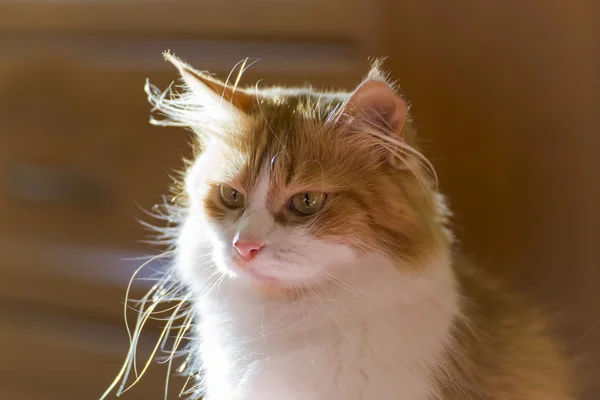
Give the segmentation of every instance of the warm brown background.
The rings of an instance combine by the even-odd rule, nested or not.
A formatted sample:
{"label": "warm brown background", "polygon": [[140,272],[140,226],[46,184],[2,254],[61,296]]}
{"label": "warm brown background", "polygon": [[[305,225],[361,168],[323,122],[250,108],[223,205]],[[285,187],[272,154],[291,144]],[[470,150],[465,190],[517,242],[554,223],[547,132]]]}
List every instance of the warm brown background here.
{"label": "warm brown background", "polygon": [[[201,69],[208,69],[224,77],[235,63],[246,56],[263,58],[246,75],[248,82],[293,83],[352,87],[367,69],[367,56],[389,55],[386,65],[399,80],[408,98],[426,150],[437,167],[444,191],[450,195],[463,248],[476,260],[558,315],[557,330],[573,354],[587,357],[582,370],[590,383],[586,400],[600,397],[600,216],[600,167],[596,154],[600,149],[600,7],[597,1],[533,0],[529,1],[353,0],[101,1],[1,2],[0,7],[0,255],[0,399],[95,399],[117,371],[127,344],[121,316],[125,284],[138,263],[122,258],[157,252],[138,242],[146,234],[134,218],[147,219],[137,206],[150,210],[169,184],[168,174],[188,152],[186,132],[148,126],[148,108],[142,88],[146,76],[163,89],[177,76],[161,59],[160,51],[169,48]],[[146,379],[123,398],[160,399],[165,368],[154,367]]]}

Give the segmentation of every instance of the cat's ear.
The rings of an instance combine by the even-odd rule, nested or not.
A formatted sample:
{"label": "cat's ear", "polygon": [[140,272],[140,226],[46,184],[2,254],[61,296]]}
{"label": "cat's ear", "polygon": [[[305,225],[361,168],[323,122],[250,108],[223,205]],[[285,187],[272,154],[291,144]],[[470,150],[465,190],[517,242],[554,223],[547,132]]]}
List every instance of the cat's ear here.
{"label": "cat's ear", "polygon": [[349,116],[361,119],[373,126],[381,128],[381,132],[392,135],[394,139],[404,141],[404,128],[406,124],[407,116],[407,104],[396,92],[392,87],[377,75],[370,74],[364,82],[358,86],[347,102],[345,108],[345,114]]}
{"label": "cat's ear", "polygon": [[219,114],[219,111],[225,111],[228,115],[237,114],[241,116],[248,113],[254,105],[255,97],[251,94],[239,88],[224,83],[212,77],[193,68],[181,60],[170,53],[166,52],[164,55],[165,59],[174,65],[179,71],[183,80],[199,104],[209,112]]}

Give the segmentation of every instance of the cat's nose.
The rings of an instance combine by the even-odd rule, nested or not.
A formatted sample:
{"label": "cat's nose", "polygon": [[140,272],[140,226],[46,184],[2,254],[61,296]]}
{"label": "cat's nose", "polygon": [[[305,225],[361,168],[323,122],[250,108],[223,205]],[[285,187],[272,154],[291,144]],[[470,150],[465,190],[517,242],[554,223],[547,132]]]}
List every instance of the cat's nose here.
{"label": "cat's nose", "polygon": [[240,255],[245,261],[249,261],[255,257],[260,251],[264,247],[264,243],[256,241],[250,240],[237,240],[232,244],[236,249]]}

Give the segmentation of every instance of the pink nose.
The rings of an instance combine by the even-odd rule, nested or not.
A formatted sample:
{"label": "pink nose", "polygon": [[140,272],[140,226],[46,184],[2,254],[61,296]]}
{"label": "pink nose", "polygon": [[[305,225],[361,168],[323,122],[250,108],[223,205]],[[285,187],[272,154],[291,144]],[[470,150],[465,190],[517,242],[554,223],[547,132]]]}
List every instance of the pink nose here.
{"label": "pink nose", "polygon": [[259,252],[263,248],[264,244],[256,241],[246,240],[236,240],[233,245],[236,249],[240,255],[245,261],[249,261],[255,257]]}

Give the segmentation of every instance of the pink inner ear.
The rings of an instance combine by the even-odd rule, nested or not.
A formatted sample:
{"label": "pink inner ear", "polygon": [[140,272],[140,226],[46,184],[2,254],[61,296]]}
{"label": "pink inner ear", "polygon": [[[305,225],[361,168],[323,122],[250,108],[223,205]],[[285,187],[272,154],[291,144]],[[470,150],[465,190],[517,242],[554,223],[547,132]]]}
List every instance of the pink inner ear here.
{"label": "pink inner ear", "polygon": [[368,115],[374,115],[383,119],[384,122],[391,127],[396,134],[400,135],[405,124],[407,109],[405,101],[389,86],[385,83],[380,81],[367,81],[360,85],[355,91],[348,102],[348,114],[353,115],[361,114]]}

